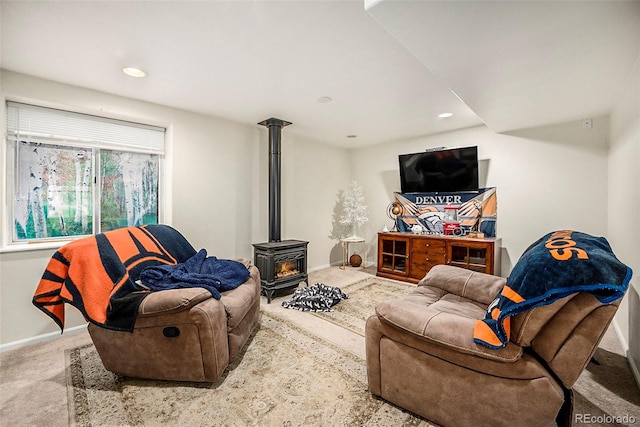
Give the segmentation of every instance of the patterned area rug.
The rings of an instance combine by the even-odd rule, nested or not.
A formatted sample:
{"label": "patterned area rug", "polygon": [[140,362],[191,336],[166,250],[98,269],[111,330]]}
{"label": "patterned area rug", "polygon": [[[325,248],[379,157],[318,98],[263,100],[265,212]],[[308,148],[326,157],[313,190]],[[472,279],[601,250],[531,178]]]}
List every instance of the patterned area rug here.
{"label": "patterned area rug", "polygon": [[68,382],[70,425],[87,426],[171,425],[206,426],[409,426],[428,425],[424,421],[374,397],[367,390],[365,361],[360,358],[297,327],[288,321],[263,313],[259,330],[254,334],[241,357],[230,367],[218,382],[210,384],[141,380],[119,377],[105,370],[92,344],[67,350],[67,378]]}
{"label": "patterned area rug", "polygon": [[339,288],[350,298],[341,301],[333,307],[333,311],[312,313],[321,318],[327,320],[362,336],[365,336],[365,325],[367,318],[375,313],[375,306],[379,303],[386,300],[402,297],[417,285],[394,281],[376,277],[370,277],[348,285]]}

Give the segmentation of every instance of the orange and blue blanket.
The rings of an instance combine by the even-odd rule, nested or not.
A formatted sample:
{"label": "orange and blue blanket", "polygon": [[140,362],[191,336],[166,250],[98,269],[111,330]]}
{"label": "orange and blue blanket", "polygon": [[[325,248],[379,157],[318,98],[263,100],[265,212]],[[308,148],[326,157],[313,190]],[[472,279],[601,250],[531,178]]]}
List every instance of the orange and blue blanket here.
{"label": "orange and blue blanket", "polygon": [[510,317],[534,308],[550,304],[560,299],[577,292],[589,292],[605,305],[623,297],[631,280],[632,270],[616,258],[606,238],[593,236],[580,232],[568,230],[562,230],[545,235],[529,247],[515,265],[502,291],[489,306],[484,319],[476,321],[474,331],[474,342],[495,349],[506,347],[510,337]]}
{"label": "orange and blue blanket", "polygon": [[140,274],[145,268],[161,265],[174,265],[184,262],[196,254],[195,250],[178,231],[166,225],[149,225],[123,228],[80,239],[61,247],[51,258],[33,296],[33,304],[54,320],[63,331],[65,319],[65,303],[69,303],[78,309],[88,321],[110,329],[132,331],[134,326],[139,305],[149,291],[136,284]]}

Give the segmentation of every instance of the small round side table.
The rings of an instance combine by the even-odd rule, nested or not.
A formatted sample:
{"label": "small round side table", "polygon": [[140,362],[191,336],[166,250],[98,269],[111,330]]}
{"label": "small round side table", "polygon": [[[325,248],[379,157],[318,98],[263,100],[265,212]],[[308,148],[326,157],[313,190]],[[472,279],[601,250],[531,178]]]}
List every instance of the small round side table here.
{"label": "small round side table", "polygon": [[342,265],[340,268],[344,270],[346,266],[347,259],[349,254],[349,244],[362,244],[363,254],[362,258],[366,260],[365,253],[364,253],[366,249],[365,244],[365,239],[360,237],[355,236],[351,236],[346,238],[340,239],[342,245],[343,259]]}

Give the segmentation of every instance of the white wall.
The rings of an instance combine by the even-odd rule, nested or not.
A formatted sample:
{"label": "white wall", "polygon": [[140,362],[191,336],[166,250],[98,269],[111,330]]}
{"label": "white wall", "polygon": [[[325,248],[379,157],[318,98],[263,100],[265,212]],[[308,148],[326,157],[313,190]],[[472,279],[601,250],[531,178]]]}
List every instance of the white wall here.
{"label": "white wall", "polygon": [[[358,149],[352,151],[352,177],[364,185],[371,212],[367,230],[367,241],[374,245],[376,234],[385,224],[390,227],[393,222],[386,217],[386,207],[392,199],[392,193],[400,190],[397,154],[423,151],[431,147],[455,147],[477,145],[479,153],[481,186],[497,188],[498,208],[497,235],[502,238],[502,274],[507,275],[524,250],[533,242],[548,232],[559,229],[573,229],[597,235],[605,235],[607,231],[607,152],[608,118],[594,118],[592,129],[583,129],[580,121],[521,131],[510,134],[497,134],[484,126]],[[371,262],[376,252],[372,249],[369,253]]]}
{"label": "white wall", "polygon": [[[111,95],[2,70],[0,77],[2,133],[5,133],[5,99],[14,100],[166,126],[170,153],[168,157],[169,197],[165,220],[183,233],[196,249],[206,248],[209,254],[224,258],[253,257],[252,243],[268,240],[268,147],[267,130],[257,125],[244,125],[217,118]],[[349,183],[348,154],[346,150],[313,143],[299,138],[289,140],[285,129],[283,133],[283,192],[282,199],[283,221],[283,238],[310,240],[309,269],[328,264],[335,242],[329,238],[333,196]],[[57,332],[56,324],[31,304],[31,298],[48,260],[55,249],[0,253],[0,345]],[[67,305],[67,328],[84,324],[84,320],[75,309]],[[267,118],[257,116],[256,123]],[[0,182],[4,189],[4,172]],[[0,161],[4,168],[4,156]]]}
{"label": "white wall", "polygon": [[332,217],[339,190],[348,188],[350,175],[349,162],[349,155],[347,150],[304,140],[298,137],[287,136],[285,127],[283,131],[282,154],[282,183],[283,199],[287,201],[282,210],[282,238],[305,240],[310,242],[308,246],[308,265],[312,270],[339,262],[337,255],[339,242],[330,238],[332,226]]}
{"label": "white wall", "polygon": [[617,104],[611,115],[611,146],[608,160],[609,164],[608,188],[610,213],[608,224],[608,236],[617,256],[635,271],[631,283],[631,288],[619,308],[615,321],[624,344],[629,349],[628,356],[636,374],[636,378],[640,383],[640,326],[639,322],[640,316],[640,224],[637,219],[640,208],[640,56],[632,72],[622,88],[617,100]]}

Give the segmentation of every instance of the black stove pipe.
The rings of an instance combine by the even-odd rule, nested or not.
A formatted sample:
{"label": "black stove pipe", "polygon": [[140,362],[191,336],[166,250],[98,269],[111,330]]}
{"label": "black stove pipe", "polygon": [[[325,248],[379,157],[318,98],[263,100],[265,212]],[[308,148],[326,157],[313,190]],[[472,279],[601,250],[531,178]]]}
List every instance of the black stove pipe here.
{"label": "black stove pipe", "polygon": [[281,132],[282,128],[293,123],[274,118],[270,118],[257,124],[268,127],[269,133],[269,242],[281,242]]}

